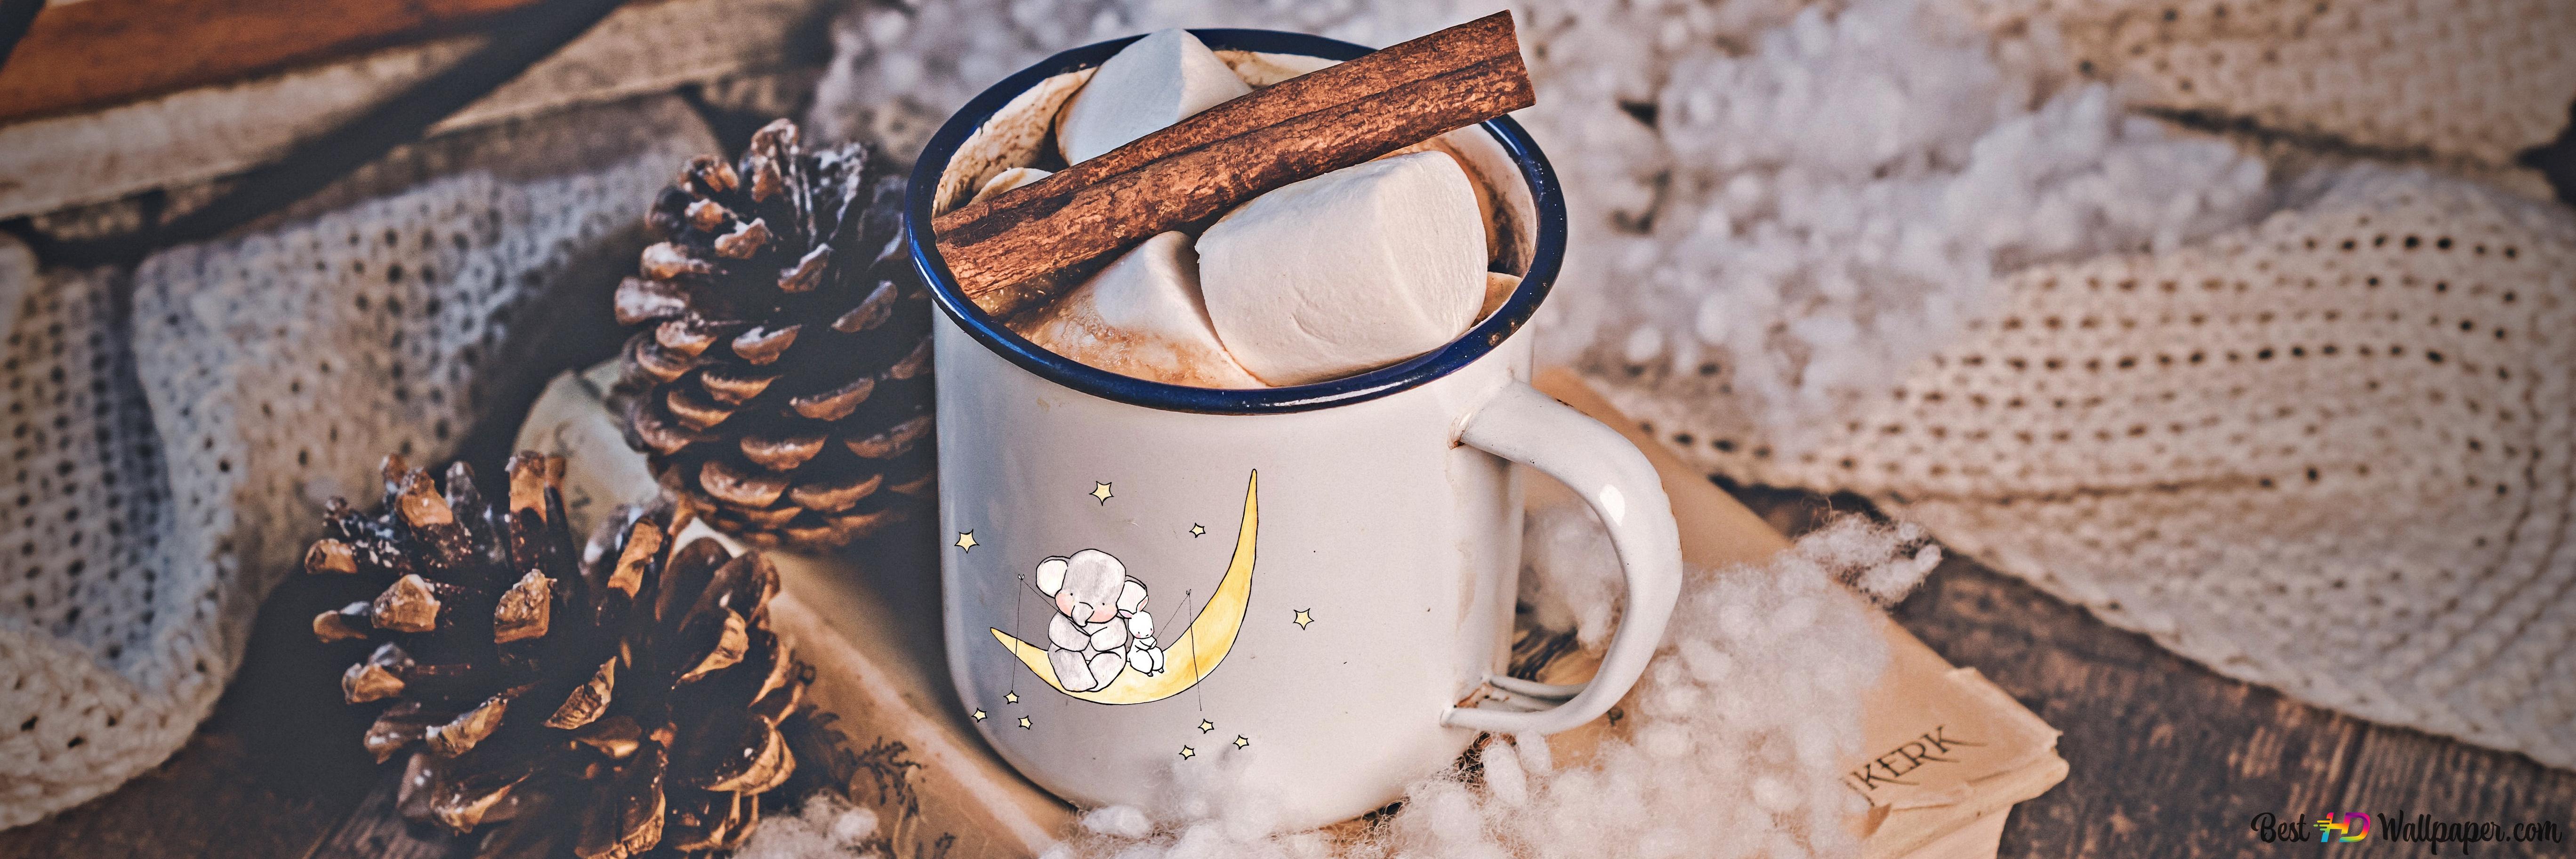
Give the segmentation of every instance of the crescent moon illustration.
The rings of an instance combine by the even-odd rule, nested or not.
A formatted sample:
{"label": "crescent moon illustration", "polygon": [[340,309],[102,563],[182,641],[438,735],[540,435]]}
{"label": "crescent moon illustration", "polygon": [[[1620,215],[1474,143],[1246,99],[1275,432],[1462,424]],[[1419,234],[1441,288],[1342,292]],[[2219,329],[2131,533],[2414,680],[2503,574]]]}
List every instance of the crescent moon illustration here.
{"label": "crescent moon illustration", "polygon": [[1189,627],[1176,638],[1168,638],[1168,670],[1150,677],[1139,671],[1123,671],[1108,687],[1086,692],[1068,692],[1055,675],[1045,648],[1025,642],[997,628],[990,630],[997,641],[1051,687],[1077,699],[1115,705],[1147,703],[1171,697],[1195,685],[1224,661],[1241,630],[1246,613],[1253,575],[1258,519],[1256,470],[1248,479],[1236,546],[1226,572]]}

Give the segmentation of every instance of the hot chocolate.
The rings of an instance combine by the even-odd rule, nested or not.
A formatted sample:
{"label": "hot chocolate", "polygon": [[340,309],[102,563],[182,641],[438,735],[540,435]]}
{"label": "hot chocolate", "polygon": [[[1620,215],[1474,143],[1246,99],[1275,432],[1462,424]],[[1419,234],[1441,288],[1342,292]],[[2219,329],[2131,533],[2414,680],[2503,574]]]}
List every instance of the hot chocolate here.
{"label": "hot chocolate", "polygon": [[[1011,328],[1047,349],[1098,368],[1149,380],[1202,387],[1243,388],[1314,383],[1365,372],[1435,350],[1470,328],[1492,305],[1493,285],[1517,280],[1485,270],[1493,255],[1490,194],[1447,148],[1431,143],[1277,188],[1233,208],[1197,234],[1166,232],[1128,251],[1071,290],[1012,318]],[[1051,136],[1066,163],[1079,163],[1253,89],[1187,31],[1167,30],[1141,38],[1104,63],[1058,113]],[[995,174],[976,192],[978,200],[1043,178],[1048,172],[1023,166]]]}

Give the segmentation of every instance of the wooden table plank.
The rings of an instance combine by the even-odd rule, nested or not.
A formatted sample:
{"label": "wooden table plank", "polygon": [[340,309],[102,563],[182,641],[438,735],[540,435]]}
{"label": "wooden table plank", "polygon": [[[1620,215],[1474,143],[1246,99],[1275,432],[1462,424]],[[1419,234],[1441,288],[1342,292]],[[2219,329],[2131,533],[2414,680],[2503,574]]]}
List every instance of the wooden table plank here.
{"label": "wooden table plank", "polygon": [[406,0],[397,4],[372,0],[86,0],[52,5],[38,14],[0,74],[0,122],[110,103],[196,86],[234,80],[262,72],[338,57],[386,45],[450,34],[536,0]]}
{"label": "wooden table plank", "polygon": [[[2239,856],[2269,846],[2253,839],[2252,819],[2267,811],[2288,822],[2334,812],[2427,811],[2444,820],[2576,823],[2576,773],[2552,770],[2520,755],[2493,751],[2402,728],[2374,725],[2294,701],[2268,689],[2224,678],[2155,646],[2146,636],[2116,630],[2018,580],[1969,563],[1949,563],[1897,610],[1897,618],[1948,659],[1980,670],[2064,732],[2059,751],[2071,764],[2070,778],[2052,792],[2020,807],[2005,833],[2004,856]],[[2338,846],[2338,856],[2420,855],[2424,847],[2380,841]],[[2550,845],[2549,850],[2483,849],[2479,855],[2564,855],[2569,845]]]}
{"label": "wooden table plank", "polygon": [[[2408,816],[2430,814],[2434,820],[2494,822],[2506,825],[2552,821],[2564,831],[2576,822],[2576,774],[2549,769],[2524,756],[2493,752],[2408,729],[2371,725],[2355,755],[2354,771],[2333,811]],[[2475,845],[2471,856],[2576,856],[2576,833],[2570,833],[2566,842],[2550,844]],[[2426,844],[2402,848],[2380,837],[2389,855],[2425,855]],[[2442,855],[2461,855],[2456,845],[2443,845]]]}
{"label": "wooden table plank", "polygon": [[[1977,669],[2062,731],[2059,752],[2070,764],[2070,777],[2052,791],[2017,808],[2004,833],[2004,857],[2236,857],[2282,847],[2253,839],[2252,817],[2267,810],[2283,820],[2330,812],[2430,811],[2447,819],[2576,823],[2576,773],[2550,769],[2526,758],[2401,728],[2375,725],[2295,701],[2275,691],[2223,677],[2159,647],[2144,635],[2120,630],[2017,579],[1954,556],[1893,611],[1896,619],[1952,663]],[[1870,505],[1852,495],[1825,499],[1802,493],[1729,486],[1775,526],[1792,535],[1810,530],[1835,511],[1866,512]],[[2379,841],[2337,846],[2336,856],[2424,855],[2422,846]],[[2576,835],[2571,842],[2540,855],[2576,855]],[[2524,855],[2511,850],[2483,849],[2474,855]]]}
{"label": "wooden table plank", "polygon": [[401,776],[398,766],[387,766],[365,798],[306,854],[306,859],[445,859],[471,853],[469,842],[432,827],[412,823],[399,815],[396,806]]}
{"label": "wooden table plank", "polygon": [[2331,805],[2364,724],[2288,700],[2274,691],[2222,678],[2163,651],[2142,635],[2116,630],[2022,582],[1969,563],[1952,561],[1896,611],[1897,619],[1953,663],[1976,668],[2064,733],[2057,751],[2070,763],[2070,778],[2048,794],[2019,807],[2006,829],[2006,856],[2106,856],[2227,857],[2258,847],[2246,826],[2258,811],[2297,815]]}

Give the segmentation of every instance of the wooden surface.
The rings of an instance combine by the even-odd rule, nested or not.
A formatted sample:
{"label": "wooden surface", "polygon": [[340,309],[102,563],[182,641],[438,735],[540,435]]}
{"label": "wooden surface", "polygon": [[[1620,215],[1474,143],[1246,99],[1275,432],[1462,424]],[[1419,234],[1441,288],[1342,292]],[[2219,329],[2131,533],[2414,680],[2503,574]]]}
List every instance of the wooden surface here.
{"label": "wooden surface", "polygon": [[[1895,611],[1899,620],[1957,665],[1975,667],[2065,733],[2059,749],[2073,769],[2064,784],[2016,810],[2004,833],[2003,855],[2015,857],[2225,857],[2321,847],[2254,842],[2247,824],[2266,810],[2287,819],[2332,811],[2433,813],[2438,819],[2576,823],[2576,774],[2408,730],[2372,725],[2287,700],[2276,692],[2221,678],[2018,581],[1955,559]],[[34,825],[0,833],[0,859],[27,857],[444,857],[460,852],[458,842],[392,816],[390,772],[372,767],[356,746],[362,722],[337,702],[336,669],[361,654],[312,642],[305,626],[311,614],[353,599],[344,582],[295,576],[264,606],[243,672],[200,735],[166,765],[117,792]],[[1809,526],[1818,508],[1812,498],[1758,495],[1750,500],[1787,531]],[[2377,840],[2332,848],[2335,857],[2424,855],[2421,850]],[[2529,849],[2485,845],[2472,856],[2576,855],[2575,842]]]}
{"label": "wooden surface", "polygon": [[[2005,830],[2003,855],[2035,857],[2226,857],[2319,845],[2264,844],[2252,839],[2250,819],[2266,810],[2287,821],[2329,812],[2430,813],[2443,820],[2576,823],[2576,773],[2551,770],[2519,755],[2490,751],[2406,729],[2374,725],[2292,701],[2274,691],[2223,678],[2160,649],[2144,636],[2112,628],[2016,579],[1961,561],[1947,565],[1896,610],[1897,619],[1953,663],[1976,668],[2064,733],[2058,750],[2071,766],[2066,783],[2017,809]],[[2423,845],[2404,847],[2380,840],[2334,847],[2333,857],[2423,855]],[[2482,846],[2473,856],[2576,855],[2576,842],[2525,851]]]}
{"label": "wooden surface", "polygon": [[[2266,811],[2285,821],[2337,813],[2430,813],[2438,820],[2576,823],[2576,773],[2546,768],[2521,755],[2492,751],[2407,729],[2372,724],[2293,701],[2269,689],[2227,679],[2163,650],[2144,635],[2113,628],[2019,580],[1953,557],[1893,611],[1896,619],[1955,665],[1974,667],[2063,732],[2058,751],[2070,764],[2070,777],[2051,792],[2017,807],[2003,834],[2003,857],[2231,857],[2323,848],[2314,844],[2266,844],[2252,838],[2251,819]],[[1781,529],[1794,533],[1812,527],[1827,504],[1808,496],[1758,491],[1739,494]],[[2425,847],[2377,839],[2332,847],[2333,857],[2424,856]],[[2481,845],[2471,856],[2576,856],[2576,834],[2566,845]],[[1845,497],[1832,505],[1849,511],[1866,505]],[[2441,856],[2459,856],[2458,845],[2444,845]]]}
{"label": "wooden surface", "polygon": [[154,0],[88,0],[50,6],[38,14],[0,74],[0,121],[113,103],[339,56],[394,43],[453,33],[534,0]]}

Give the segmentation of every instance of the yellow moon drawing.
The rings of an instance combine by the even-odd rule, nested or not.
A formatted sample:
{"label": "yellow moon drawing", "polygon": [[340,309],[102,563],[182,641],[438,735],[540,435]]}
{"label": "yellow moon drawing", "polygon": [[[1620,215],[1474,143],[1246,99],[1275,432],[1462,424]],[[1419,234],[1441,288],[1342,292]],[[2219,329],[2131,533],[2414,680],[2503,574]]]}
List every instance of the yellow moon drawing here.
{"label": "yellow moon drawing", "polygon": [[1190,626],[1177,637],[1166,638],[1166,671],[1150,677],[1137,670],[1122,671],[1108,687],[1087,692],[1067,692],[1055,676],[1046,649],[1018,639],[1000,629],[990,629],[994,637],[1036,675],[1058,691],[1078,699],[1106,704],[1139,704],[1164,699],[1186,690],[1212,672],[1226,657],[1243,625],[1251,587],[1258,525],[1257,470],[1248,479],[1237,542],[1228,569]]}

